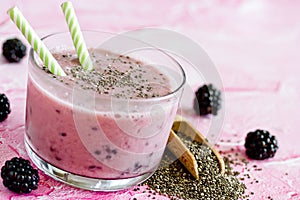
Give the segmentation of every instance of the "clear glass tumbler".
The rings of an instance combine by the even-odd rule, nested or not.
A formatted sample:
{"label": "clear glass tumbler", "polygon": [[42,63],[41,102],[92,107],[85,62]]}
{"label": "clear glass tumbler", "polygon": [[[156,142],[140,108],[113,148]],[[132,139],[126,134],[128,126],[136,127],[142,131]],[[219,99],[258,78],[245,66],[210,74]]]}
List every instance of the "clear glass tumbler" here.
{"label": "clear glass tumbler", "polygon": [[[129,56],[148,63],[157,69],[169,79],[171,91],[168,95],[144,99],[117,98],[112,96],[102,96],[95,92],[87,91],[75,86],[71,87],[57,80],[43,70],[41,61],[31,48],[30,54],[26,110],[26,124],[25,143],[28,154],[38,168],[53,178],[70,185],[84,189],[99,191],[116,191],[134,186],[150,177],[158,167],[164,151],[172,124],[177,111],[185,80],[185,73],[178,63],[164,52],[134,39],[108,33],[92,31],[85,31],[84,35],[88,47],[94,49],[105,49],[124,56]],[[56,33],[42,39],[50,50],[58,50],[62,48],[73,49],[73,44],[69,33]]]}

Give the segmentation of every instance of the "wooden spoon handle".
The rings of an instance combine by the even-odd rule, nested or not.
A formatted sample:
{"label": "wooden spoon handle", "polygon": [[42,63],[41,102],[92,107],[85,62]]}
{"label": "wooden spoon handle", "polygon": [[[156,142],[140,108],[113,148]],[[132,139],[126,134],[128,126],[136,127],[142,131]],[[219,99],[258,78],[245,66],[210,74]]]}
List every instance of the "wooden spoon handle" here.
{"label": "wooden spoon handle", "polygon": [[172,153],[173,153],[185,167],[193,176],[194,178],[199,179],[198,165],[196,160],[194,156],[187,148],[182,142],[180,139],[172,129],[170,132],[169,140],[168,138],[168,144],[167,146]]}

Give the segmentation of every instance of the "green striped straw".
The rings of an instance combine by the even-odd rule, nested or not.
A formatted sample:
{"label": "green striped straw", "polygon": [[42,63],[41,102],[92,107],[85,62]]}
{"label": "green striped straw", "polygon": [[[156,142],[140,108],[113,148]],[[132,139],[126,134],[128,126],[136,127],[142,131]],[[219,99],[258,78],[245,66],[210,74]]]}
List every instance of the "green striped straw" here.
{"label": "green striped straw", "polygon": [[23,35],[27,40],[43,62],[48,68],[51,73],[58,76],[65,76],[66,74],[53,56],[35,32],[23,15],[20,10],[16,7],[13,7],[7,11],[7,13],[10,17],[12,21],[16,24],[18,28],[22,33]]}
{"label": "green striped straw", "polygon": [[83,68],[88,71],[93,69],[93,65],[87,48],[81,31],[74,9],[71,2],[67,1],[68,2],[64,2],[61,6],[65,16],[72,38],[75,47],[77,51],[79,61]]}

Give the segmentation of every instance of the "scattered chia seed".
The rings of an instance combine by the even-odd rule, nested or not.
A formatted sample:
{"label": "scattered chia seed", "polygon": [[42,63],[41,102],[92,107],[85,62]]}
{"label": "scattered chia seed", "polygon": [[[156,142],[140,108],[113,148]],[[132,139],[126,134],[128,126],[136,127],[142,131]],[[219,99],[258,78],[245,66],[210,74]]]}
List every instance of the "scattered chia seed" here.
{"label": "scattered chia seed", "polygon": [[[263,172],[263,168],[261,168],[259,163],[251,163],[245,156],[243,152],[239,147],[234,147],[236,148],[224,150],[223,148],[222,155],[225,159],[224,160],[226,165],[226,169],[229,165],[233,166],[237,166],[238,170],[239,168],[241,173],[236,176],[242,181],[245,181],[245,183],[252,184],[251,188],[259,187],[260,182],[261,181],[254,177],[256,177],[256,173],[261,173],[262,170]],[[249,199],[250,195],[253,198],[255,194],[254,191],[249,190],[248,189],[242,197],[242,199]],[[259,194],[263,196],[266,200],[269,196],[264,196],[264,194]],[[253,185],[258,185],[256,186]]]}
{"label": "scattered chia seed", "polygon": [[64,137],[68,135],[64,132],[63,132],[59,134]]}
{"label": "scattered chia seed", "polygon": [[246,187],[243,183],[240,183],[238,179],[232,174],[231,168],[226,167],[226,171],[224,177],[220,173],[219,164],[216,157],[208,147],[197,142],[193,141],[179,133],[177,134],[189,149],[195,156],[198,164],[199,176],[199,180],[196,180],[185,168],[178,160],[171,162],[175,157],[167,150],[166,150],[160,166],[153,176],[148,179],[143,185],[148,185],[149,188],[163,195],[169,196],[172,199],[220,199],[238,199],[242,197],[245,191]]}

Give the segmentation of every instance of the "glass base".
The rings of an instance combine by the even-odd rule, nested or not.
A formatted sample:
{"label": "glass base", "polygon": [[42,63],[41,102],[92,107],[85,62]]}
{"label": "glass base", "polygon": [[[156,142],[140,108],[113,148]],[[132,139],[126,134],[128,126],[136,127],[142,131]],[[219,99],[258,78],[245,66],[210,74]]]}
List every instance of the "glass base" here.
{"label": "glass base", "polygon": [[26,150],[30,158],[35,165],[42,171],[49,176],[59,181],[72,186],[83,189],[95,191],[103,191],[105,192],[122,190],[130,188],[144,181],[151,176],[154,172],[147,173],[133,178],[119,179],[108,180],[106,179],[101,179],[86,177],[70,173],[54,166],[48,163],[37,155],[31,148],[29,144],[27,143],[25,138],[25,144]]}

